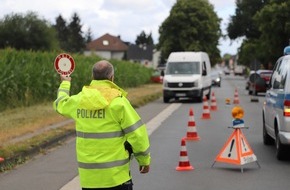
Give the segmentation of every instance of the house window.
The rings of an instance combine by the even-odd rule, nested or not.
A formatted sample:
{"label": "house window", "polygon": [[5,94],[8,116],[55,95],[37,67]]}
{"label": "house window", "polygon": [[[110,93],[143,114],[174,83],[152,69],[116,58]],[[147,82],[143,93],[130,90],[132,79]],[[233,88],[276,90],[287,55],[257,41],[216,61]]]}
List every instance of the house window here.
{"label": "house window", "polygon": [[107,40],[103,40],[103,44],[104,46],[108,46],[109,45],[109,41]]}

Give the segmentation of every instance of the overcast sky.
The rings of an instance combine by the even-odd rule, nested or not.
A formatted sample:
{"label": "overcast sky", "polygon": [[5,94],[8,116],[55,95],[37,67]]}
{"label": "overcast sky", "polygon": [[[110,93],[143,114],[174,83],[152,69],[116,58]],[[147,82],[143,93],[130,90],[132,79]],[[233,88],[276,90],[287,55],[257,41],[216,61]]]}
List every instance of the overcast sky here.
{"label": "overcast sky", "polygon": [[[54,24],[56,17],[60,15],[69,23],[72,15],[75,11],[79,16],[85,33],[90,26],[92,31],[94,40],[95,39],[106,33],[116,36],[120,35],[122,40],[134,43],[137,36],[144,30],[146,34],[152,33],[154,42],[157,43],[159,36],[158,30],[163,21],[167,18],[172,7],[176,0],[49,0],[45,2],[38,0],[0,0],[0,20],[5,15],[13,13],[27,13],[27,11],[33,11],[37,13],[39,17],[47,20]],[[229,19],[229,17],[235,13],[235,0],[208,0],[214,5],[215,10],[219,17],[223,19],[221,27],[224,30]],[[241,42],[232,42],[229,40],[220,40],[220,44],[219,48],[222,55],[226,53],[235,54]]]}

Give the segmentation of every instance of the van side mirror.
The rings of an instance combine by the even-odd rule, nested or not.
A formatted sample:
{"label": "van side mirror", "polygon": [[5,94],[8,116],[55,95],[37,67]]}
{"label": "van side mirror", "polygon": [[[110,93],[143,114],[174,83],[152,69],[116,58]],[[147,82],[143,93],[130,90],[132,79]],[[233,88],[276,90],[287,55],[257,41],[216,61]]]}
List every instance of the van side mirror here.
{"label": "van side mirror", "polygon": [[202,76],[206,76],[207,75],[207,71],[205,70],[202,71]]}

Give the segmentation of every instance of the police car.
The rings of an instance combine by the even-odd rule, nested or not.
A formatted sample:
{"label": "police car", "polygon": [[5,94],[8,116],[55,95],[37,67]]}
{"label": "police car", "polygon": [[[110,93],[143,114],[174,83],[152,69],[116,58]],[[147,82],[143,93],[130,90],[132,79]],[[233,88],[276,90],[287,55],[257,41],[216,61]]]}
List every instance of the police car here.
{"label": "police car", "polygon": [[278,160],[283,160],[290,152],[290,147],[289,149],[290,141],[290,46],[287,46],[284,50],[284,56],[280,57],[277,61],[273,69],[273,72],[269,83],[269,87],[266,93],[265,100],[263,108],[263,141],[265,145],[276,144],[276,156]]}

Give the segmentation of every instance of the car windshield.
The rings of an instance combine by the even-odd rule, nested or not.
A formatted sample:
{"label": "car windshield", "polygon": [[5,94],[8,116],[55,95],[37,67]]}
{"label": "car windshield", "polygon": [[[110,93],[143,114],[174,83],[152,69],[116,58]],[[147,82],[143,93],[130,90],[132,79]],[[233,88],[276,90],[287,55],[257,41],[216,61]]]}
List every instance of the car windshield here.
{"label": "car windshield", "polygon": [[179,74],[200,74],[200,63],[198,62],[169,62],[167,67],[166,74],[172,74],[170,75]]}

